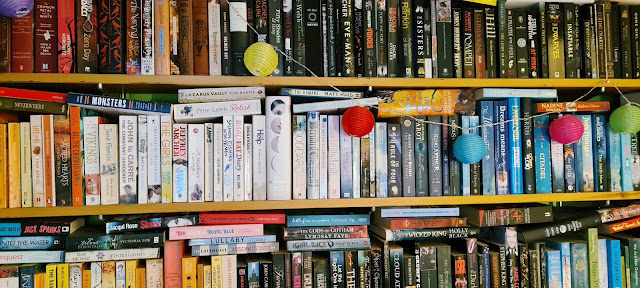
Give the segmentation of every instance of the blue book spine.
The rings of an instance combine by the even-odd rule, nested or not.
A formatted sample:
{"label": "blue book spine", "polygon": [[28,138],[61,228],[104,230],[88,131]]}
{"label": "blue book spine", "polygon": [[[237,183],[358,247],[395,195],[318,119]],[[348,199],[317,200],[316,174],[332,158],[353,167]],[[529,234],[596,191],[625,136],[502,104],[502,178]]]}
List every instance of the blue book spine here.
{"label": "blue book spine", "polygon": [[594,173],[595,177],[594,182],[595,186],[595,190],[599,192],[608,191],[607,170],[607,145],[605,127],[605,115],[593,115],[594,139],[593,143],[594,153]]}
{"label": "blue book spine", "polygon": [[[481,128],[481,135],[485,143],[486,149],[486,153],[481,162],[482,166],[482,181],[483,195],[496,195],[495,168],[495,164],[494,143],[495,139],[494,130],[494,126],[486,126]],[[480,107],[480,111],[481,123],[484,125],[489,125],[493,123],[494,115],[493,102],[489,101],[482,101]]]}
{"label": "blue book spine", "polygon": [[[353,198],[353,185],[352,180],[353,172],[352,137],[351,137],[345,133],[344,129],[340,129],[340,133],[339,137],[340,143],[340,192],[341,198]],[[342,115],[340,119],[342,123]]]}
{"label": "blue book spine", "polygon": [[565,188],[565,192],[569,193],[570,192],[576,192],[576,188],[575,157],[575,153],[574,144],[569,144],[567,145],[563,145],[564,155],[564,160]]}
{"label": "blue book spine", "polygon": [[92,95],[76,93],[68,93],[67,103],[73,105],[83,106],[87,108],[96,107],[124,109],[146,112],[153,112],[157,113],[170,114],[172,105],[167,103],[160,103],[143,101],[115,98],[104,96]]}
{"label": "blue book spine", "polygon": [[549,124],[549,119],[548,115],[542,115],[534,119],[534,148],[536,167],[536,193],[551,193],[552,191],[551,177],[550,138],[548,130]]}
{"label": "blue book spine", "polygon": [[490,288],[491,286],[491,268],[490,251],[489,247],[485,246],[484,246],[482,251],[483,263],[483,278],[484,288]]}
{"label": "blue book spine", "polygon": [[287,215],[287,227],[294,227],[317,226],[338,226],[361,225],[370,225],[370,214],[348,214],[346,215]]}
{"label": "blue book spine", "polygon": [[[507,124],[497,124],[495,131],[495,150],[496,172],[496,195],[506,195],[510,194],[509,179],[509,145],[507,129]],[[495,121],[499,123],[507,120],[507,105],[506,101],[494,101],[494,107]]]}
{"label": "blue book spine", "polygon": [[609,190],[613,192],[617,192],[622,191],[621,180],[621,167],[622,169],[621,160],[621,141],[620,134],[613,131],[607,123],[606,127],[607,135],[608,146],[607,144],[608,153],[607,154],[608,158],[609,178],[608,180]]}
{"label": "blue book spine", "polygon": [[32,236],[14,237],[8,236],[10,237],[0,237],[0,251],[19,250],[65,250],[65,236]]}
{"label": "blue book spine", "polygon": [[388,124],[388,182],[389,186],[388,191],[388,197],[402,197],[402,177],[401,154],[401,141],[400,124]]}
{"label": "blue book spine", "polygon": [[0,223],[0,236],[20,236],[22,232],[22,230],[21,223]]}
{"label": "blue book spine", "polygon": [[[589,287],[589,281],[590,281],[588,268],[587,249],[587,243],[571,243],[571,267],[573,267],[572,272],[572,287]],[[579,269],[579,267],[584,267],[584,269]]]}
{"label": "blue book spine", "polygon": [[455,125],[449,129],[449,136],[448,140],[450,145],[449,146],[449,177],[449,196],[461,196],[461,163],[456,159],[452,149],[454,141],[460,136],[461,130],[453,127],[460,126],[460,116],[452,116],[448,117],[450,125]]}
{"label": "blue book spine", "polygon": [[[550,161],[552,189],[552,193],[561,193],[565,192],[564,167],[565,169],[564,160],[564,145],[555,141],[552,138],[550,141]],[[558,119],[558,116],[554,115],[549,115],[549,125],[551,125],[555,119]]]}
{"label": "blue book spine", "polygon": [[[428,145],[428,157],[429,177],[430,183],[429,196],[443,196],[443,185],[442,181],[443,177],[442,172],[443,163],[441,162],[442,156],[441,150],[442,144],[442,133],[439,125],[429,124],[428,127],[427,141]],[[440,122],[440,117],[436,116],[430,116],[427,120],[434,122]]]}
{"label": "blue book spine", "polygon": [[[520,121],[512,121],[508,123],[508,135],[510,151],[509,155],[510,159],[510,182],[511,194],[524,194],[523,185],[523,180],[521,144],[521,136]],[[508,98],[507,102],[508,104],[508,120],[516,120],[520,119],[520,98]]]}
{"label": "blue book spine", "polygon": [[[451,146],[449,135],[449,130],[452,128],[447,126],[442,126],[442,165],[441,163],[442,171],[442,190],[444,196],[450,196],[450,178],[449,180],[450,175],[449,171],[450,160],[449,153]],[[449,124],[449,117],[446,116],[442,117],[442,124]]]}
{"label": "blue book spine", "polygon": [[[470,181],[471,195],[482,195],[481,163],[482,162],[470,163]],[[480,116],[470,116],[470,120],[469,127],[476,127],[480,126]],[[481,136],[480,134],[481,132],[479,128],[475,128],[470,130],[470,134],[471,133]]]}
{"label": "blue book spine", "polygon": [[331,273],[332,277],[330,277],[331,281],[331,287],[344,287],[345,280],[344,279],[345,275],[344,258],[344,251],[330,251],[329,256],[330,261],[329,267],[331,267]]}
{"label": "blue book spine", "polygon": [[622,191],[633,191],[632,177],[631,160],[631,139],[629,134],[620,134],[621,152],[621,187]]}
{"label": "blue book spine", "polygon": [[[256,261],[252,261],[247,263],[248,269],[248,276],[247,278],[249,279],[250,283],[255,282],[251,280],[254,279],[260,279],[260,262]],[[249,286],[245,286],[248,287],[252,287],[253,285]]]}
{"label": "blue book spine", "polygon": [[26,264],[28,265],[23,265],[19,267],[19,272],[20,276],[19,281],[19,287],[24,288],[35,288],[35,274],[39,271],[35,271],[39,268],[39,264]]}
{"label": "blue book spine", "polygon": [[594,192],[594,178],[593,160],[592,119],[591,115],[575,115],[582,121],[584,128],[584,134],[576,144],[576,172],[577,192]]}
{"label": "blue book spine", "polygon": [[234,237],[211,238],[207,239],[195,239],[189,240],[188,244],[189,246],[216,245],[224,244],[247,243],[256,243],[269,242],[273,242],[277,241],[276,239],[276,235],[266,235],[262,236],[256,236]]}
{"label": "blue book spine", "polygon": [[559,250],[546,250],[546,256],[547,264],[546,262],[547,276],[547,287],[562,287],[562,277],[561,258]]}
{"label": "blue book spine", "polygon": [[609,284],[608,288],[622,288],[622,282],[621,259],[621,255],[620,240],[607,240],[607,260],[608,274]]}
{"label": "blue book spine", "polygon": [[[471,195],[471,169],[470,164],[461,163],[462,170],[461,177],[462,195],[464,196]],[[470,127],[471,116],[461,116],[462,135],[470,133],[470,130],[464,130]]]}
{"label": "blue book spine", "polygon": [[376,129],[375,134],[375,147],[376,159],[375,163],[376,167],[376,171],[375,175],[376,179],[376,197],[382,198],[388,196],[388,167],[387,169],[388,162],[387,151],[388,147],[387,142],[387,122],[377,122],[375,125]]}

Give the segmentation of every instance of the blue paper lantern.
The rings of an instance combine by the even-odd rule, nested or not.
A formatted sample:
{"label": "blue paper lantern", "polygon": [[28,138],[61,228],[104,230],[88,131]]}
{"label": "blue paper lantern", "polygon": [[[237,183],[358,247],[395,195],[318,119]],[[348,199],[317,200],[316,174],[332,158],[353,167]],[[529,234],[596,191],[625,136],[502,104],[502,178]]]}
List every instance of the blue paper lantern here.
{"label": "blue paper lantern", "polygon": [[483,138],[476,134],[463,134],[456,139],[453,145],[453,149],[454,155],[458,161],[465,164],[469,164],[479,162],[485,156],[486,152],[486,147]]}

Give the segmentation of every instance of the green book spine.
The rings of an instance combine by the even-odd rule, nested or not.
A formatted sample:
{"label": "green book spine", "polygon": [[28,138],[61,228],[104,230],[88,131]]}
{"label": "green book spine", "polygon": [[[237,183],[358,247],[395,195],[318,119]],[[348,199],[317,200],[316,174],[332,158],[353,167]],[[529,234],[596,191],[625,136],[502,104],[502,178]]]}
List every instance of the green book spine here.
{"label": "green book spine", "polygon": [[374,28],[375,36],[375,46],[377,58],[377,77],[387,77],[388,73],[387,68],[388,55],[387,38],[387,5],[386,1],[375,1],[375,30]]}
{"label": "green book spine", "polygon": [[[294,59],[299,63],[294,63],[294,76],[306,76],[306,69],[301,65],[306,65],[305,61],[306,59],[306,46],[305,42],[306,40],[305,33],[306,32],[305,25],[305,19],[304,0],[293,0],[294,7],[293,14],[293,36],[294,42],[293,46],[293,51]],[[319,57],[316,54],[315,57]]]}
{"label": "green book spine", "polygon": [[474,50],[475,46],[474,31],[474,9],[470,7],[465,7],[462,11],[462,19],[463,31],[462,35],[463,39],[462,41],[463,51],[463,56],[464,78],[476,78],[475,69],[475,63]]}
{"label": "green book spine", "polygon": [[564,3],[564,28],[565,40],[564,44],[565,48],[566,74],[566,78],[578,78],[579,76],[578,66],[577,59],[578,58],[577,51],[575,34],[575,30],[578,29],[575,23],[577,16],[575,13],[575,4],[571,3]]}
{"label": "green book spine", "polygon": [[[313,287],[324,288],[328,287],[327,284],[329,278],[328,270],[328,263],[327,259],[317,258],[319,259],[313,259]],[[260,287],[263,288],[271,288],[269,287]]]}
{"label": "green book spine", "polygon": [[564,41],[565,33],[563,33],[563,21],[561,4],[557,3],[546,3],[547,17],[547,37],[549,61],[549,78],[565,78],[564,47]]}
{"label": "green book spine", "polygon": [[388,23],[388,35],[387,33],[388,41],[388,60],[387,64],[388,68],[388,77],[398,77],[398,56],[399,50],[398,43],[398,31],[399,25],[398,16],[399,0],[388,0],[387,3],[388,15],[387,19]]}
{"label": "green book spine", "polygon": [[498,56],[499,64],[500,78],[507,78],[508,65],[507,46],[507,12],[505,0],[497,0],[498,26],[498,48],[499,58]]}
{"label": "green book spine", "polygon": [[515,35],[516,62],[517,78],[529,78],[529,54],[527,42],[527,17],[525,9],[514,9]]}
{"label": "green book spine", "polygon": [[451,18],[452,6],[450,0],[438,0],[438,6],[436,10],[436,17],[437,51],[436,56],[437,54],[438,78],[452,78],[454,75],[453,67],[452,32],[452,23]]}
{"label": "green book spine", "polygon": [[452,9],[452,23],[453,45],[452,44],[453,52],[453,60],[454,74],[455,78],[463,78],[464,72],[463,61],[462,32],[462,9],[457,7]]}
{"label": "green book spine", "polygon": [[[282,6],[282,0],[268,0],[268,8],[269,30],[268,39],[269,43],[281,51],[284,51],[283,37]],[[278,58],[278,62],[277,67],[272,75],[277,76],[284,76],[284,58],[281,53],[277,53]]]}
{"label": "green book spine", "polygon": [[628,79],[632,79],[633,71],[632,67],[633,65],[631,35],[631,20],[630,5],[620,5],[620,22],[621,26],[620,28],[621,34],[620,38],[621,44],[621,52],[622,74],[622,78]]}
{"label": "green book spine", "polygon": [[336,77],[338,73],[337,55],[336,34],[337,36],[336,27],[336,11],[335,0],[326,0],[326,21],[322,24],[326,25],[327,35],[326,34],[327,42],[327,46],[326,48],[327,52],[328,77]]}
{"label": "green book spine", "polygon": [[250,75],[244,64],[244,53],[248,46],[247,45],[248,29],[244,19],[247,19],[247,2],[241,0],[239,1],[229,1],[229,24],[232,67],[232,71],[233,75],[240,76]]}
{"label": "green book spine", "polygon": [[609,24],[611,38],[612,60],[613,60],[614,78],[618,79],[622,78],[621,47],[621,39],[620,6],[616,3],[612,3],[611,8],[609,20],[610,26]]}
{"label": "green book spine", "polygon": [[341,46],[340,53],[342,53],[342,76],[347,77],[354,77],[355,75],[354,37],[353,32],[353,0],[345,0],[340,2],[340,12],[339,14],[340,24]]}
{"label": "green book spine", "polygon": [[486,78],[498,78],[498,73],[497,44],[496,17],[496,8],[485,8],[485,34],[486,38],[485,42],[486,64],[487,69],[486,74]]}
{"label": "green book spine", "polygon": [[415,11],[415,14],[413,18],[414,40],[415,46],[413,50],[413,59],[414,73],[415,77],[420,78],[425,78],[425,26],[425,16],[429,14],[428,7],[425,7],[425,0],[414,0],[414,6],[413,11]]}
{"label": "green book spine", "polygon": [[402,52],[402,67],[400,75],[407,78],[412,78],[414,74],[413,67],[413,29],[412,4],[412,0],[400,0],[400,14],[401,40],[401,44],[400,48]]}
{"label": "green book spine", "polygon": [[452,287],[453,282],[451,255],[451,247],[447,245],[438,245],[436,251],[437,258],[437,262],[438,278],[439,288],[448,288]]}
{"label": "green book spine", "polygon": [[549,64],[548,49],[546,33],[547,33],[546,7],[545,3],[533,4],[536,5],[537,14],[538,18],[537,19],[540,27],[539,31],[540,47],[539,52],[540,50],[540,78],[549,78]]}
{"label": "green book spine", "polygon": [[416,242],[416,248],[419,252],[419,269],[420,279],[419,283],[421,288],[438,288],[438,273],[436,265],[437,263],[436,252],[436,248],[433,246],[423,242]]}
{"label": "green book spine", "polygon": [[514,9],[507,9],[507,35],[506,44],[507,54],[507,78],[517,78],[516,56],[515,29],[515,22]]}
{"label": "green book spine", "polygon": [[364,0],[364,70],[364,77],[377,77],[376,48],[376,39],[375,34],[376,28],[375,21],[376,23],[375,4],[376,1],[372,0]]}
{"label": "green book spine", "polygon": [[0,109],[8,111],[22,112],[40,114],[65,114],[67,111],[67,105],[59,103],[49,102],[30,100],[14,98],[10,98],[0,97]]}
{"label": "green book spine", "polygon": [[598,246],[598,228],[588,228],[587,231],[587,243],[589,266],[589,279],[590,287],[599,287],[599,269]]}
{"label": "green book spine", "polygon": [[416,268],[415,270],[416,256],[413,254],[409,253],[405,253],[404,255],[404,259],[402,267],[404,279],[403,280],[404,284],[405,283],[405,288],[416,287]]}

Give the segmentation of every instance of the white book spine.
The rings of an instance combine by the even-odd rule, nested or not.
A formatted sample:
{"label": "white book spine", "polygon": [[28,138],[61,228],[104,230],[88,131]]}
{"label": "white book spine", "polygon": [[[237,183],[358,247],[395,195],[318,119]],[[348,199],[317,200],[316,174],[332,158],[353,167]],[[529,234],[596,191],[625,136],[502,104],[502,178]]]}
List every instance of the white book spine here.
{"label": "white book spine", "polygon": [[376,194],[376,153],[375,149],[376,143],[375,132],[375,128],[369,133],[369,171],[368,169],[370,183],[369,184],[369,197],[374,198]]}
{"label": "white book spine", "polygon": [[156,115],[147,117],[148,160],[147,171],[148,175],[147,192],[147,203],[161,203],[162,197],[162,183],[161,170],[162,166],[161,157],[161,117]]}
{"label": "white book spine", "polygon": [[171,120],[171,117],[163,115],[160,119],[160,127],[161,151],[160,155],[161,167],[161,185],[162,203],[172,203],[173,174],[173,167],[172,163],[173,155],[173,132]]}
{"label": "white book spine", "polygon": [[361,153],[360,151],[361,147],[360,138],[356,137],[352,137],[352,168],[353,166],[352,173],[352,191],[353,198],[361,198],[361,180],[360,182],[361,174]]}
{"label": "white book spine", "polygon": [[599,280],[600,288],[608,288],[608,282],[609,278],[608,271],[608,263],[606,243],[607,239],[598,239],[598,252]]}
{"label": "white book spine", "polygon": [[252,118],[252,144],[253,148],[252,153],[252,159],[253,163],[252,167],[253,173],[252,181],[253,191],[253,200],[266,200],[267,195],[266,190],[266,171],[267,167],[266,162],[266,142],[265,115],[254,115]]}
{"label": "white book spine", "polygon": [[[98,123],[98,117],[83,117],[83,145],[85,194],[85,204],[88,206],[101,204],[100,193],[100,183],[99,146]],[[34,192],[34,200],[37,191],[35,179],[38,178],[35,168],[38,167],[35,161],[37,157],[33,157],[34,184],[33,188]],[[32,133],[32,143],[36,134]],[[37,160],[42,163],[43,160]],[[42,168],[42,164],[38,165]]]}
{"label": "white book spine", "polygon": [[[261,86],[252,86],[248,87],[232,87],[208,88],[178,89],[178,102],[183,104],[186,103],[222,102],[231,103],[243,103],[244,100],[249,100],[264,99],[266,94],[265,87]],[[225,103],[216,103],[220,105]]]}
{"label": "white book spine", "polygon": [[213,128],[214,138],[214,149],[213,153],[214,163],[213,171],[214,181],[214,201],[219,202],[223,201],[224,180],[223,151],[223,124],[219,123],[215,123]]}
{"label": "white book spine", "polygon": [[206,202],[214,201],[214,177],[215,179],[214,170],[214,123],[204,123],[205,132],[204,155],[205,162],[204,163],[204,197]]}
{"label": "white book spine", "polygon": [[148,173],[147,169],[148,163],[148,146],[147,119],[147,115],[138,115],[138,144],[137,142],[138,150],[138,192],[138,204],[147,204],[147,193],[143,193],[147,191]]}
{"label": "white book spine", "polygon": [[209,1],[208,4],[208,14],[209,48],[209,65],[210,75],[217,76],[221,75],[221,51],[220,18],[220,4],[216,1]]}
{"label": "white book spine", "polygon": [[205,135],[204,124],[188,124],[188,149],[187,147],[188,154],[188,202],[204,202],[204,175],[204,166],[205,160],[204,155]]}
{"label": "white book spine", "polygon": [[120,151],[120,204],[133,204],[137,202],[137,160],[138,145],[137,136],[137,116],[120,115],[119,118],[119,125],[120,143],[119,147]]}
{"label": "white book spine", "polygon": [[[340,133],[340,169],[341,179],[340,186],[340,198],[353,198],[353,184],[352,182],[356,179],[353,179],[353,147],[352,149],[353,142],[350,136],[340,127],[339,129]],[[344,118],[341,114],[340,119],[341,124]]]}
{"label": "white book spine", "polygon": [[234,121],[233,116],[224,116],[223,119],[223,188],[223,201],[233,201],[234,197],[234,171],[233,167],[234,157],[234,137],[233,139]]}
{"label": "white book spine", "polygon": [[116,261],[116,286],[117,288],[126,287],[126,262],[124,261]]}
{"label": "white book spine", "polygon": [[154,0],[145,0],[142,9],[142,27],[143,33],[141,57],[141,75],[155,75],[154,46],[154,20],[155,14],[153,10],[153,6]]}
{"label": "white book spine", "polygon": [[[64,258],[65,262],[70,263],[104,261],[119,261],[141,259],[149,259],[158,258],[160,253],[160,248],[136,248],[134,249],[124,249],[106,250],[84,251],[65,252]],[[118,270],[118,264],[116,264],[116,270]]]}
{"label": "white book spine", "polygon": [[291,189],[291,176],[292,164],[291,143],[291,98],[283,96],[267,96],[265,102],[267,149],[267,200],[290,200],[292,196]]}
{"label": "white book spine", "polygon": [[233,189],[234,193],[233,200],[236,201],[245,201],[244,170],[244,132],[243,134],[244,126],[244,116],[234,116],[233,119],[234,123],[233,130],[233,148],[234,146],[233,161]]}
{"label": "white book spine", "polygon": [[102,262],[92,262],[90,263],[91,287],[97,288],[101,287],[102,279]]}
{"label": "white book spine", "polygon": [[320,116],[318,112],[308,112],[307,115],[307,179],[307,199],[320,199],[320,161],[319,157],[320,153]]}
{"label": "white book spine", "polygon": [[243,145],[244,157],[243,155],[244,163],[244,183],[245,195],[244,200],[249,201],[253,200],[253,168],[252,170],[253,162],[252,155],[253,147],[252,142],[253,124],[244,124],[244,134],[243,138],[244,140]]}
{"label": "white book spine", "polygon": [[387,177],[388,173],[387,160],[387,151],[388,147],[387,142],[387,122],[377,122],[375,125],[375,151],[377,160],[375,164],[376,173],[375,177],[376,185],[376,197],[387,197],[388,193],[387,194],[388,183]]}
{"label": "white book spine", "polygon": [[31,157],[32,153],[31,146],[31,124],[28,122],[20,122],[20,163],[21,179],[22,207],[33,207],[32,178],[32,161]]}
{"label": "white book spine", "polygon": [[328,195],[328,154],[328,119],[327,115],[320,115],[320,132],[319,141],[320,139],[319,148],[319,169],[320,187],[320,199],[327,199]]}
{"label": "white book spine", "polygon": [[306,194],[307,185],[306,181],[307,175],[306,171],[307,167],[307,163],[306,159],[307,155],[306,150],[307,147],[306,142],[306,128],[307,128],[305,115],[293,115],[292,137],[293,153],[293,199],[306,199],[307,195]]}
{"label": "white book spine", "polygon": [[328,164],[327,168],[328,180],[328,199],[340,199],[340,164],[341,166],[340,157],[340,120],[338,115],[328,115],[328,151],[327,160]]}
{"label": "white book spine", "polygon": [[223,276],[223,281],[224,288],[233,288],[237,287],[237,255],[224,255],[222,263],[223,267],[222,266]]}
{"label": "white book spine", "polygon": [[83,267],[82,263],[74,263],[69,265],[69,288],[82,288],[82,271]]}
{"label": "white book spine", "polygon": [[223,116],[232,115],[236,116],[247,115],[258,115],[262,113],[261,104],[260,100],[254,99],[256,100],[232,101],[185,104],[174,104],[173,107],[174,121],[182,123],[199,123],[212,120]]}
{"label": "white book spine", "polygon": [[119,149],[118,132],[118,124],[99,124],[99,142],[101,152],[99,156],[100,170],[101,204],[104,205],[114,205],[119,203],[119,180],[118,153]]}
{"label": "white book spine", "polygon": [[187,202],[187,198],[188,164],[187,153],[188,155],[187,146],[187,124],[174,124],[173,127],[173,202]]}

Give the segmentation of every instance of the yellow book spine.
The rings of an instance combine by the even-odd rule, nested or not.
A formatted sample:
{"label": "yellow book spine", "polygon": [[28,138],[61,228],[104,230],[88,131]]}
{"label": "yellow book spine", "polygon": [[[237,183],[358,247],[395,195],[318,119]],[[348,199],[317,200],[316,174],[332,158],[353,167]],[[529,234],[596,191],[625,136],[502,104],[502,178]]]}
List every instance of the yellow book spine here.
{"label": "yellow book spine", "polygon": [[116,280],[115,261],[105,261],[103,262],[102,263],[102,278],[101,287],[104,288],[111,288],[116,286]]}
{"label": "yellow book spine", "polygon": [[22,122],[19,124],[20,134],[20,168],[21,179],[20,184],[22,207],[33,207],[32,183],[31,164],[32,166],[31,153],[31,126],[29,122]]}
{"label": "yellow book spine", "polygon": [[57,288],[57,264],[49,264],[47,265],[46,266],[46,288]]}
{"label": "yellow book spine", "polygon": [[69,288],[69,265],[68,263],[64,263],[62,264],[57,264],[57,287],[60,288]]}
{"label": "yellow book spine", "polygon": [[21,203],[20,176],[20,165],[16,165],[16,163],[20,163],[20,123],[8,123],[8,159],[9,163],[13,163],[13,165],[8,165],[9,169],[8,173],[9,177],[9,208],[18,208],[22,206]]}
{"label": "yellow book spine", "polygon": [[126,261],[126,282],[127,288],[136,288],[136,269],[138,266],[138,260],[130,260]]}
{"label": "yellow book spine", "polygon": [[208,264],[203,267],[204,278],[203,282],[204,288],[212,288],[212,265],[208,265]]}
{"label": "yellow book spine", "polygon": [[9,206],[8,183],[8,175],[7,171],[8,167],[7,150],[7,124],[0,124],[0,208],[6,208]]}
{"label": "yellow book spine", "polygon": [[197,282],[197,288],[204,288],[204,264],[202,263],[198,263],[197,266],[197,274],[196,278]]}
{"label": "yellow book spine", "polygon": [[88,264],[83,270],[82,273],[82,287],[85,288],[94,288],[92,287],[91,286],[91,270]]}
{"label": "yellow book spine", "polygon": [[45,286],[46,279],[45,274],[47,273],[42,272],[40,273],[36,273],[34,279],[34,287],[37,288],[44,288]]}
{"label": "yellow book spine", "polygon": [[221,288],[223,287],[222,278],[222,256],[211,256],[211,270],[212,268],[211,278],[212,288]]}
{"label": "yellow book spine", "polygon": [[182,278],[183,288],[197,288],[197,283],[196,279],[197,275],[197,257],[186,257],[182,259]]}
{"label": "yellow book spine", "polygon": [[43,127],[43,132],[44,170],[44,189],[45,193],[46,207],[51,207],[55,206],[55,177],[54,173],[55,161],[54,149],[53,120],[53,115],[43,115],[42,119]]}
{"label": "yellow book spine", "polygon": [[136,267],[136,272],[135,287],[142,288],[146,288],[146,269],[143,267],[138,267],[137,269]]}

